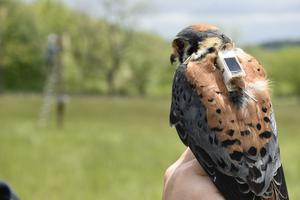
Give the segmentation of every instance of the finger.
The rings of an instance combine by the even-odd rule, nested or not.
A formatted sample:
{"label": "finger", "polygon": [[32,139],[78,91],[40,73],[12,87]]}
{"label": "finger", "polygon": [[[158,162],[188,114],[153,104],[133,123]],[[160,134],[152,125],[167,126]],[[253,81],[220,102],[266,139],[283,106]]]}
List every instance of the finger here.
{"label": "finger", "polygon": [[204,169],[203,168],[196,159],[194,159],[188,162],[190,162],[190,169],[195,175],[202,176],[208,176]]}
{"label": "finger", "polygon": [[181,164],[182,163],[188,162],[194,159],[195,159],[195,157],[191,150],[189,149],[191,148],[187,148],[184,153],[183,153],[179,159]]}

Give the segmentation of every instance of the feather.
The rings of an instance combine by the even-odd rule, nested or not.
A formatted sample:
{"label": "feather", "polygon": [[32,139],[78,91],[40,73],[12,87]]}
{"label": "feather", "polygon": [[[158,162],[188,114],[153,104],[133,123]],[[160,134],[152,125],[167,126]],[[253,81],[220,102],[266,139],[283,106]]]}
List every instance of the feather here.
{"label": "feather", "polygon": [[[241,90],[229,93],[224,83],[222,73],[216,64],[217,51],[209,51],[196,59],[192,59],[179,65],[174,75],[170,119],[170,123],[175,126],[180,138],[185,145],[189,146],[197,159],[217,187],[226,199],[273,199],[277,200],[288,199],[288,195],[279,154],[279,147],[277,141],[277,130],[269,92],[268,82],[265,71],[256,59],[239,49],[237,56],[247,75],[235,83]],[[215,29],[207,30],[207,26],[202,27],[198,26],[189,27],[178,35],[183,36],[189,44],[184,47],[191,48],[198,36],[198,46],[189,54],[185,55],[185,58],[199,52],[205,52],[205,49],[214,48],[218,49],[231,41]],[[192,43],[187,39],[192,36]],[[189,52],[188,49],[180,52]]]}

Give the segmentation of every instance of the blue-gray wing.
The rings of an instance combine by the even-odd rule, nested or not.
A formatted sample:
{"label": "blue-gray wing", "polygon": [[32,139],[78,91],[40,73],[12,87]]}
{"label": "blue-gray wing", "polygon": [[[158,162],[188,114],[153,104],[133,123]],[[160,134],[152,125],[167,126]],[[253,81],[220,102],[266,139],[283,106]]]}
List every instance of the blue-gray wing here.
{"label": "blue-gray wing", "polygon": [[[259,175],[263,175],[255,169],[251,170],[248,166],[248,160],[239,165],[238,162],[232,161],[232,157],[224,148],[231,141],[219,141],[216,136],[220,130],[217,128],[212,128],[208,126],[207,119],[207,110],[201,102],[201,94],[197,94],[196,89],[186,80],[185,71],[186,65],[180,65],[177,69],[174,76],[172,92],[172,100],[170,114],[170,124],[175,127],[182,142],[190,148],[199,162],[216,186],[226,199],[230,200],[235,199],[243,200],[254,199],[263,199],[263,196],[273,196],[274,187],[269,187],[266,189],[266,182],[256,183],[249,185],[249,181],[245,181],[251,173],[254,178]],[[267,161],[267,156],[263,162],[270,162],[264,172],[265,174],[272,173],[277,170],[276,176],[274,178],[280,191],[281,197],[287,197],[277,199],[288,199],[287,194],[282,167],[280,163],[277,140],[277,132],[274,118],[271,117],[271,122],[274,129],[274,136],[271,142],[265,147],[266,155],[272,158],[272,161]],[[253,191],[253,187],[256,192],[262,191],[267,191],[259,197]],[[246,155],[234,155],[234,158],[238,158]],[[273,183],[273,179],[269,181]]]}

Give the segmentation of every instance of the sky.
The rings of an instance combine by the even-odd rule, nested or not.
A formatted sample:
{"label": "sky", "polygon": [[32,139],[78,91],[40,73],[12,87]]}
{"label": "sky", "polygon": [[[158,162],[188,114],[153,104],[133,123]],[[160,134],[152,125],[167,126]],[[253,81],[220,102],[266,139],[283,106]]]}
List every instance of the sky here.
{"label": "sky", "polygon": [[[300,40],[300,0],[180,0],[148,0],[148,4],[150,4],[153,9],[140,16],[137,22],[139,29],[152,32],[157,33],[170,41],[180,30],[189,25],[197,23],[209,23],[219,26],[228,35],[242,44],[259,43],[276,40]],[[95,0],[65,0],[70,6],[84,11],[94,16],[100,16],[101,11],[99,3]]]}

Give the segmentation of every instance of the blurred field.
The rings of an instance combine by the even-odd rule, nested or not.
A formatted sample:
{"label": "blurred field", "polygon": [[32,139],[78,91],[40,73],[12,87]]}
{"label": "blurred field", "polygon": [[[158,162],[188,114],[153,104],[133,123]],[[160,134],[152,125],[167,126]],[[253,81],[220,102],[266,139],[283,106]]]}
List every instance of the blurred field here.
{"label": "blurred field", "polygon": [[[124,199],[137,200],[146,200],[161,199],[163,175],[165,169],[177,158],[184,148],[173,129],[168,127],[169,98],[124,98],[72,97],[68,105],[66,127],[62,130],[58,130],[55,126],[53,116],[49,128],[37,128],[37,118],[42,99],[38,96],[5,95],[0,97],[0,119],[1,123],[0,140],[0,178],[9,181],[22,199],[39,200],[62,200],[66,199],[79,200],[93,200],[97,199],[112,200]],[[275,104],[279,129],[282,157],[284,163],[291,199],[300,199],[300,173],[299,144],[300,138],[299,121],[300,105],[297,101],[277,100]]]}

